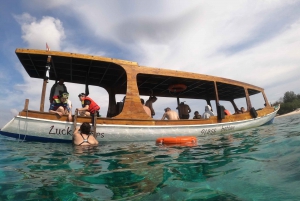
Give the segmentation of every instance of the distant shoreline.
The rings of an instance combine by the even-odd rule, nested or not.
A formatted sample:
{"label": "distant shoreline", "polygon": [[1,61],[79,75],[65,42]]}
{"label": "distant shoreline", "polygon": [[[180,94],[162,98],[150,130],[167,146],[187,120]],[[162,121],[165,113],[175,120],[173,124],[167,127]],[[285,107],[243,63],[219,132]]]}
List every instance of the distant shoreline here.
{"label": "distant shoreline", "polygon": [[300,108],[296,109],[295,111],[281,115],[275,117],[277,118],[278,117],[290,116],[291,115],[300,114]]}

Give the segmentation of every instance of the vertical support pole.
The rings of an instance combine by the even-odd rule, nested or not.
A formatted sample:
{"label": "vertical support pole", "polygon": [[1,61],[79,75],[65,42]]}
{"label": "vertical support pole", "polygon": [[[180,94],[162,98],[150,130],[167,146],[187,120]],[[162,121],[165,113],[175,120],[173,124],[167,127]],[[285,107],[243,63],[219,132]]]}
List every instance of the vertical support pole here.
{"label": "vertical support pole", "polygon": [[265,107],[266,107],[269,106],[267,107],[271,106],[269,103],[267,98],[263,90],[262,92],[261,92],[265,101]]}
{"label": "vertical support pole", "polygon": [[216,81],[214,81],[215,93],[216,103],[217,113],[218,113],[219,99],[218,94],[218,90],[217,86]]}
{"label": "vertical support pole", "polygon": [[96,139],[97,137],[96,129],[97,119],[97,114],[96,111],[93,117],[93,126],[94,124],[93,130],[93,134]]}
{"label": "vertical support pole", "polygon": [[248,90],[249,89],[245,88],[244,87],[246,96],[247,107],[247,111],[250,111],[251,107],[252,107],[251,102],[249,95]]}
{"label": "vertical support pole", "polygon": [[40,112],[44,112],[45,96],[46,92],[46,88],[48,81],[49,77],[50,65],[51,60],[51,56],[48,56],[47,59],[46,69],[45,76],[44,78],[42,91],[41,96],[40,108]]}
{"label": "vertical support pole", "polygon": [[25,101],[24,110],[22,111],[28,111],[29,101],[29,99],[26,99]]}
{"label": "vertical support pole", "polygon": [[42,92],[41,97],[40,108],[40,112],[44,112],[45,97],[46,91],[47,82],[49,82],[45,79],[44,78]]}
{"label": "vertical support pole", "polygon": [[181,116],[179,107],[180,101],[179,97],[177,95],[177,100],[178,114],[180,118]]}
{"label": "vertical support pole", "polygon": [[[73,128],[73,132],[76,130],[77,122],[78,111],[76,108],[74,116]],[[74,136],[72,133],[72,141],[74,141]]]}
{"label": "vertical support pole", "polygon": [[73,129],[75,131],[77,125],[77,121],[78,111],[76,108],[74,116]]}

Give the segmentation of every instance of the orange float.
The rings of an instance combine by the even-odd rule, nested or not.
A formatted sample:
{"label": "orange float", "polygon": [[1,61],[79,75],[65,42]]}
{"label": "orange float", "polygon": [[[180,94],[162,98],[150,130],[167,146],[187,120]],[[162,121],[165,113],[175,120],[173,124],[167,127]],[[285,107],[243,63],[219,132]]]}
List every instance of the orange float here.
{"label": "orange float", "polygon": [[176,137],[165,137],[157,138],[156,141],[157,144],[172,145],[176,144],[181,145],[188,145],[193,144],[193,145],[197,143],[197,138],[193,136],[180,136]]}
{"label": "orange float", "polygon": [[186,90],[187,86],[183,84],[172,84],[174,85],[170,85],[168,88],[169,91],[172,92],[181,92],[185,90]]}

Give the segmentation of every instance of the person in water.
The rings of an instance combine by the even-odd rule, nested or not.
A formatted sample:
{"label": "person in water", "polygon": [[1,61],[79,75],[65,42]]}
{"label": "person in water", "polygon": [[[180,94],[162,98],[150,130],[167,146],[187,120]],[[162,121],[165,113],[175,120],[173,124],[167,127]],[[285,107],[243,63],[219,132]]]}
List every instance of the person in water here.
{"label": "person in water", "polygon": [[99,144],[97,140],[91,133],[91,127],[89,123],[88,122],[84,122],[80,127],[76,127],[76,128],[73,134],[73,141],[74,145],[97,145]]}

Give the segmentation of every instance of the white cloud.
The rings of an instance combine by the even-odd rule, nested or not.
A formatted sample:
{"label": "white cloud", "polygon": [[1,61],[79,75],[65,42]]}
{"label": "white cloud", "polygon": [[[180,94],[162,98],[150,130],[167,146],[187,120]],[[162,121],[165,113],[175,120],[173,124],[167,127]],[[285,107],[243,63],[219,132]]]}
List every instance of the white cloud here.
{"label": "white cloud", "polygon": [[20,24],[22,29],[22,39],[27,43],[28,43],[29,48],[44,49],[46,49],[46,44],[47,42],[50,47],[50,48],[56,50],[60,50],[61,48],[61,43],[62,41],[65,37],[64,29],[61,21],[52,17],[48,16],[44,16],[41,20],[36,20],[36,18],[27,13],[25,13],[21,15],[16,15],[15,18]]}

